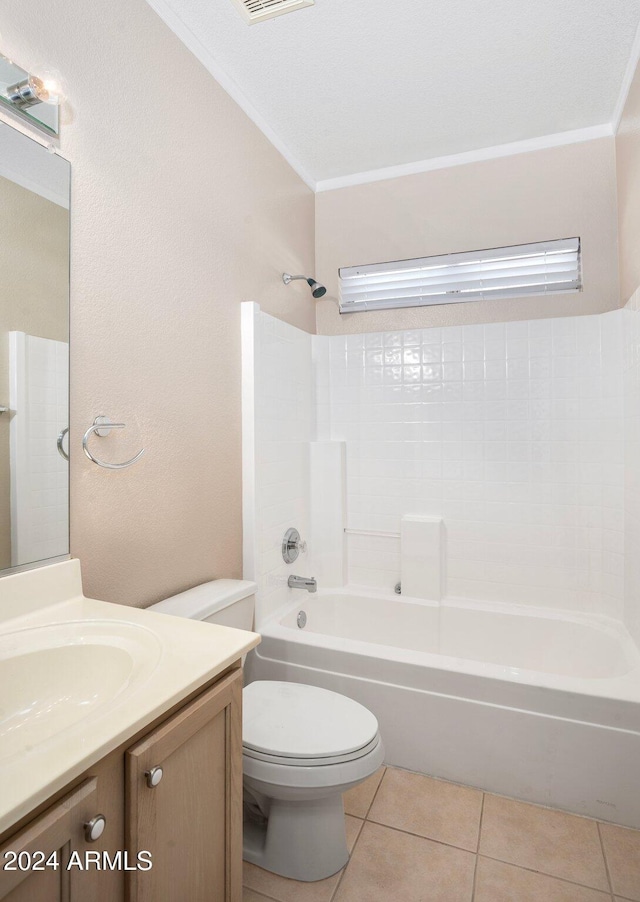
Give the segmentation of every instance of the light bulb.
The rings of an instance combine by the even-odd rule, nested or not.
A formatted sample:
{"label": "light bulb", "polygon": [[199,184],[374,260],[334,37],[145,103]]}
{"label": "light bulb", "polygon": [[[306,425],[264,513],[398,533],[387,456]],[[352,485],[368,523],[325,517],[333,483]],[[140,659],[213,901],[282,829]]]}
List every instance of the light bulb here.
{"label": "light bulb", "polygon": [[47,96],[42,98],[42,102],[54,105],[61,105],[66,98],[62,89],[62,78],[59,72],[50,66],[36,66],[34,65],[30,71],[36,73],[43,86]]}
{"label": "light bulb", "polygon": [[41,80],[47,96],[42,98],[43,102],[53,105],[60,105],[64,100],[64,95],[60,87],[58,79],[46,77]]}

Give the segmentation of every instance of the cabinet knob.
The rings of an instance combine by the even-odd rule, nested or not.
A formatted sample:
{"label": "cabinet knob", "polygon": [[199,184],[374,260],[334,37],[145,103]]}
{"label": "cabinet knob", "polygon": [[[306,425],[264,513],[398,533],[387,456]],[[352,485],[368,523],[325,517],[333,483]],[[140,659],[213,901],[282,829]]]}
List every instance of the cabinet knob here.
{"label": "cabinet knob", "polygon": [[88,842],[94,842],[98,840],[104,832],[106,825],[106,818],[103,814],[99,814],[84,824],[84,830],[85,840]]}
{"label": "cabinet knob", "polygon": [[161,766],[155,766],[145,772],[146,781],[148,788],[155,788],[161,782],[163,775],[163,770]]}

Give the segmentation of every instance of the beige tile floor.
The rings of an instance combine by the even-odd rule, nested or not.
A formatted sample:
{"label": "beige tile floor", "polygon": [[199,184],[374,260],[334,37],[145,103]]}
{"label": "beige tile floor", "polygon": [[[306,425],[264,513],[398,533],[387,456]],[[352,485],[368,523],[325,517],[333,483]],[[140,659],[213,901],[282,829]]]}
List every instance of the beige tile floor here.
{"label": "beige tile floor", "polygon": [[524,803],[394,768],[388,767],[345,795],[346,828],[352,858],[341,873],[315,883],[302,883],[282,878],[245,862],[243,902],[452,902],[640,902],[640,832]]}

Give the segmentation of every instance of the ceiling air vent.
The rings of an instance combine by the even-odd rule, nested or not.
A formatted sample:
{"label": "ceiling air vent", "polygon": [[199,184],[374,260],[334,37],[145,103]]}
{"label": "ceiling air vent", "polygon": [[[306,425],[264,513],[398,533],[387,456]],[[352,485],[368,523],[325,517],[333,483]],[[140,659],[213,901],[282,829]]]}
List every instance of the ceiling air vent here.
{"label": "ceiling air vent", "polygon": [[248,24],[252,24],[306,7],[314,5],[315,0],[233,0],[234,5],[240,10],[243,17]]}

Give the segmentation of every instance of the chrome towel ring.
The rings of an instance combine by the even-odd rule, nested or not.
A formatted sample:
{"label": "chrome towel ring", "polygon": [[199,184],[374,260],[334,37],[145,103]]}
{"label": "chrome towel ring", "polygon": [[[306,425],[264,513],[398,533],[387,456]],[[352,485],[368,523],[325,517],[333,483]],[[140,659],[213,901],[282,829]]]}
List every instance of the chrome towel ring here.
{"label": "chrome towel ring", "polygon": [[64,449],[63,445],[63,441],[65,437],[69,431],[69,427],[65,427],[59,434],[57,438],[57,448],[60,455],[68,462],[69,460],[69,455]]}
{"label": "chrome towel ring", "polygon": [[88,443],[89,439],[93,433],[99,436],[107,436],[111,429],[124,429],[126,424],[110,422],[109,418],[105,416],[98,416],[83,436],[82,445],[85,454],[92,462],[99,466],[107,469],[116,470],[124,469],[129,467],[140,459],[145,452],[144,448],[139,451],[134,457],[121,463],[109,463],[96,458],[91,452],[88,447]]}

